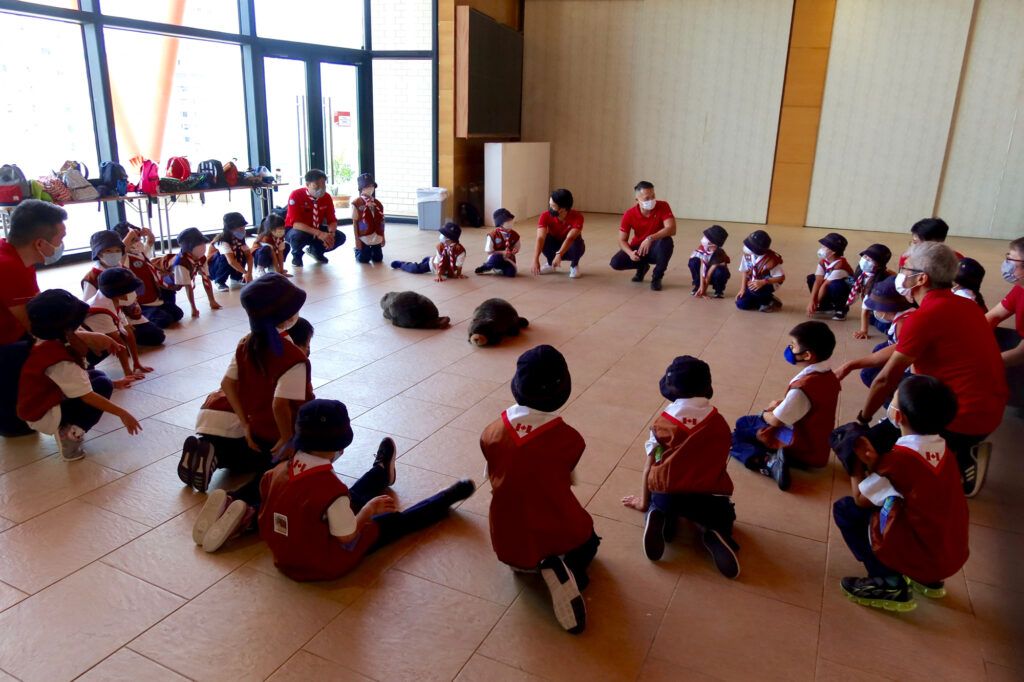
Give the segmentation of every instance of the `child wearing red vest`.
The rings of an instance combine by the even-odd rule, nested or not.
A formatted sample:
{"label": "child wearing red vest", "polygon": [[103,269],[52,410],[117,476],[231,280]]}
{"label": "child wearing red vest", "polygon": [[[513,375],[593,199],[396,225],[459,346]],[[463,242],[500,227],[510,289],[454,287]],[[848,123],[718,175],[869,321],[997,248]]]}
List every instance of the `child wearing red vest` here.
{"label": "child wearing red vest", "polygon": [[303,351],[283,335],[297,320],[307,294],[282,275],[272,272],[248,284],[242,289],[240,301],[249,318],[251,332],[240,341],[221,383],[223,395],[213,394],[202,407],[201,418],[207,410],[224,415],[229,409],[234,417],[211,421],[198,437],[192,436],[185,439],[177,474],[182,482],[201,492],[206,491],[215,468],[226,468],[235,472],[262,473],[273,466],[273,456],[292,438],[295,413],[299,407],[313,398],[309,361]]}
{"label": "child wearing red vest", "polygon": [[912,374],[902,381],[888,409],[888,419],[898,426],[902,435],[891,450],[880,455],[864,436],[852,447],[856,457],[851,473],[852,495],[834,502],[833,517],[853,555],[867,568],[868,577],[842,577],[841,591],[855,603],[893,611],[910,611],[916,606],[911,589],[934,599],[946,595],[943,581],[961,569],[968,557],[968,509],[955,456],[939,434],[957,414],[957,398],[947,386],[933,377]]}
{"label": "child wearing red vest", "polygon": [[421,274],[429,272],[435,272],[435,281],[441,282],[448,278],[455,279],[467,278],[462,272],[466,251],[459,241],[461,234],[461,228],[453,222],[447,222],[439,231],[439,243],[436,248],[436,254],[432,257],[427,257],[418,262],[392,260],[390,267],[414,274]]}
{"label": "child wearing red vest", "polygon": [[176,305],[175,291],[162,285],[160,273],[152,261],[155,238],[150,230],[133,226],[127,222],[120,222],[113,229],[122,239],[126,253],[127,266],[142,283],[142,288],[138,295],[138,302],[141,307],[142,315],[158,329],[166,329],[182,319],[184,314],[181,308]]}
{"label": "child wearing red vest", "polygon": [[375,191],[378,185],[371,174],[363,173],[357,177],[357,187],[360,194],[351,202],[355,260],[362,264],[382,262],[383,257],[382,249],[385,244],[385,225],[383,204],[375,197]]}
{"label": "child wearing red vest", "polygon": [[211,310],[219,310],[222,306],[215,300],[209,272],[206,253],[209,240],[194,226],[182,231],[178,236],[179,254],[161,257],[166,265],[166,273],[162,281],[163,285],[176,291],[184,287],[191,310],[191,317],[199,317],[199,311],[195,304],[194,291],[194,281],[196,274],[200,276]]}
{"label": "child wearing red vest", "polygon": [[572,474],[586,447],[581,435],[554,413],[567,401],[571,393],[571,377],[564,357],[553,347],[541,344],[520,356],[511,389],[517,403],[506,410],[482,432],[480,442],[492,488],[492,497],[489,513],[491,542],[498,559],[518,571],[539,571],[549,589],[556,618],[563,628],[574,634],[582,632],[586,621],[585,603],[579,592],[588,585],[587,568],[596,554],[600,539],[594,531],[593,520],[574,495],[572,489]]}
{"label": "child wearing red vest", "polygon": [[692,281],[691,295],[700,298],[705,298],[708,294],[708,289],[712,288],[714,298],[724,298],[724,290],[730,277],[728,266],[731,261],[723,247],[728,237],[728,233],[721,225],[713,225],[703,231],[700,243],[692,253],[688,263]]}
{"label": "child wearing red vest", "polygon": [[517,273],[516,255],[520,249],[520,235],[513,229],[515,216],[505,208],[499,208],[492,214],[496,227],[487,236],[484,250],[489,256],[484,264],[476,268],[474,272],[479,275],[501,275],[513,278]]}
{"label": "child wearing red vest", "polygon": [[821,315],[830,315],[833,320],[845,320],[849,309],[848,299],[850,295],[851,285],[849,280],[853,277],[854,270],[844,256],[848,242],[845,237],[837,233],[829,233],[819,240],[820,247],[817,253],[819,260],[815,273],[807,275],[807,284],[811,295],[807,310],[808,316]]}
{"label": "child wearing red vest", "polygon": [[738,270],[744,275],[736,299],[736,307],[742,310],[758,310],[766,313],[775,312],[782,308],[782,303],[774,294],[776,290],[785,280],[785,274],[782,266],[783,260],[781,256],[770,248],[772,240],[769,234],[762,230],[756,230],[743,240],[743,255]]}
{"label": "child wearing red vest", "polygon": [[803,467],[825,467],[830,455],[829,437],[835,426],[836,411],[841,386],[829,363],[836,344],[835,336],[827,324],[817,321],[808,321],[798,325],[790,331],[791,342],[783,354],[788,363],[807,365],[790,381],[786,396],[780,401],[774,401],[760,414],[741,417],[737,422],[732,439],[731,455],[743,463],[747,468],[774,479],[780,490],[787,490],[790,484],[789,466],[792,462]]}
{"label": "child wearing red vest", "polygon": [[105,269],[122,267],[125,255],[125,248],[120,236],[113,230],[102,230],[91,234],[90,239],[90,247],[92,263],[92,267],[81,280],[83,300],[87,300],[97,293],[99,276]]}
{"label": "child wearing red vest", "polygon": [[146,374],[152,372],[154,368],[143,365],[139,353],[133,325],[126,314],[136,306],[136,295],[141,283],[128,269],[119,267],[106,270],[98,277],[99,291],[86,303],[91,307],[83,326],[91,331],[108,335],[124,347],[117,353],[124,375],[124,380],[114,382],[116,388],[126,388],[134,381],[144,379]]}
{"label": "child wearing red vest", "polygon": [[681,356],[673,360],[659,384],[662,395],[671,402],[655,420],[645,447],[647,453],[642,480],[641,496],[630,495],[621,499],[624,505],[647,513],[644,531],[644,552],[652,562],[661,558],[666,542],[674,537],[677,519],[681,516],[695,523],[701,532],[703,544],[710,553],[719,571],[728,578],[737,578],[741,570],[735,552],[738,548],[731,535],[736,512],[730,498],[733,491],[733,484],[726,470],[730,447],[730,430],[724,418],[709,402],[713,394],[710,369],[705,362],[690,356]]}
{"label": "child wearing red vest", "polygon": [[246,242],[248,220],[239,212],[229,212],[223,216],[223,228],[221,233],[215,237],[212,243],[216,251],[209,259],[209,269],[210,277],[217,286],[217,291],[228,291],[227,280],[242,284],[252,281],[253,263],[253,255]]}
{"label": "child wearing red vest", "polygon": [[286,230],[283,217],[276,213],[271,213],[262,221],[257,237],[256,243],[252,248],[254,264],[257,269],[257,277],[270,272],[277,272],[291,278],[291,275],[283,265],[289,251],[289,247],[285,239]]}
{"label": "child wearing red vest", "polygon": [[114,386],[102,371],[85,369],[84,358],[86,349],[74,333],[81,325],[89,311],[89,306],[64,290],[52,289],[39,294],[29,301],[26,308],[31,332],[36,340],[21,371],[18,387],[17,413],[33,430],[55,436],[63,460],[68,461],[81,459],[86,455],[81,448],[85,433],[97,423],[104,411],[119,417],[130,434],[135,435],[143,428],[130,413],[109,401]]}

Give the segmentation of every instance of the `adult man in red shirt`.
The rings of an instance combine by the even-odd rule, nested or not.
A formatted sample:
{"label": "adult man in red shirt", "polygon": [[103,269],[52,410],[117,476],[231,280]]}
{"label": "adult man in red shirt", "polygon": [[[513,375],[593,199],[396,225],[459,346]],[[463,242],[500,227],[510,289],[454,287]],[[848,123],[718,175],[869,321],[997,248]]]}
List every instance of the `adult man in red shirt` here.
{"label": "adult man in red shirt", "polygon": [[636,270],[633,282],[641,282],[652,263],[654,267],[650,288],[655,291],[662,290],[662,279],[674,250],[673,236],[676,232],[675,218],[668,203],[656,200],[654,185],[647,181],[641,181],[634,186],[636,204],[624,213],[620,227],[619,240],[620,250],[611,257],[610,266],[616,270]]}
{"label": "adult man in red shirt", "polygon": [[[1024,407],[1024,331],[1024,236],[1011,242],[1001,268],[1001,276],[1013,286],[1002,301],[988,311],[986,318],[994,328],[997,341],[1002,351],[1002,357],[1011,394],[1008,403],[1018,409],[1018,415]],[[1015,328],[998,327],[1002,321],[1015,316]]]}
{"label": "adult man in red shirt", "polygon": [[[950,248],[938,242],[924,242],[911,247],[906,263],[897,275],[896,288],[910,300],[919,304],[919,309],[904,322],[894,352],[873,382],[858,420],[866,424],[878,408],[892,397],[907,368],[913,366],[914,373],[932,376],[941,381],[955,393],[959,408],[955,417],[941,434],[957,457],[965,494],[970,498],[980,489],[987,466],[987,450],[976,447],[1000,425],[1007,395],[1002,359],[990,325],[975,302],[952,293],[951,287],[958,268],[958,259]],[[872,441],[876,449],[888,451],[899,434],[895,427],[884,421],[872,430]]]}
{"label": "adult man in red shirt", "polygon": [[337,231],[337,222],[332,197],[326,193],[326,175],[322,170],[312,169],[305,174],[306,186],[295,190],[289,195],[285,224],[288,229],[285,238],[291,248],[292,258],[292,267],[302,268],[303,250],[307,248],[310,255],[319,263],[324,264],[328,262],[324,254],[335,249],[345,242],[345,234]]}
{"label": "adult man in red shirt", "polygon": [[[579,262],[585,251],[585,244],[581,236],[584,219],[582,214],[572,209],[574,201],[572,194],[568,189],[555,189],[549,199],[549,209],[539,217],[537,238],[532,268],[533,275],[553,273],[560,265],[564,258],[570,261],[569,278],[577,278],[579,274]],[[541,254],[548,262],[541,266]]]}
{"label": "adult man in red shirt", "polygon": [[[13,437],[33,432],[16,414],[19,379],[22,367],[34,341],[28,332],[29,323],[25,305],[39,292],[36,276],[36,265],[57,263],[63,253],[67,214],[65,210],[53,204],[37,200],[27,200],[20,203],[12,213],[8,237],[0,240],[0,436]],[[78,336],[90,349],[99,352],[119,348],[107,335],[79,332]]]}

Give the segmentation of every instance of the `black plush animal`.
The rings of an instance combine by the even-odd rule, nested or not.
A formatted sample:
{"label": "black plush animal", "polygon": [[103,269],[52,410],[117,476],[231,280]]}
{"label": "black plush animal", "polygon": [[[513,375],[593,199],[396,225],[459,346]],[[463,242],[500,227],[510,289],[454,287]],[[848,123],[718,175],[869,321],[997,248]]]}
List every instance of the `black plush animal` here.
{"label": "black plush animal", "polygon": [[384,295],[380,302],[384,318],[391,321],[394,326],[406,328],[431,329],[440,329],[447,328],[450,323],[450,318],[445,316],[439,316],[439,312],[435,304],[428,298],[418,293],[410,291],[390,292]]}
{"label": "black plush animal", "polygon": [[485,301],[475,309],[469,328],[469,341],[478,346],[494,345],[498,344],[503,336],[517,336],[521,329],[528,326],[528,320],[519,316],[514,307],[503,299],[493,298]]}

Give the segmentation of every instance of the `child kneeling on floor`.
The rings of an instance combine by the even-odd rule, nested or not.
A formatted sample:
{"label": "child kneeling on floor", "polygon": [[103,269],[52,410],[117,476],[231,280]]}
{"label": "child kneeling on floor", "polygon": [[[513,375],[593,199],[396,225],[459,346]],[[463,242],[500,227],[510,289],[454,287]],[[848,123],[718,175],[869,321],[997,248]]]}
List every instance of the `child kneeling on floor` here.
{"label": "child kneeling on floor", "polygon": [[257,505],[260,535],[273,553],[275,566],[287,576],[297,581],[333,580],[356,568],[362,557],[408,534],[427,527],[447,517],[451,506],[471,496],[476,486],[471,480],[462,480],[403,511],[398,511],[394,499],[383,492],[396,481],[396,447],[391,437],[382,439],[372,467],[349,489],[331,465],[354,439],[345,404],[332,400],[312,400],[300,409],[295,426],[295,455],[264,474],[259,484],[258,499],[231,499],[222,491],[213,491],[195,525],[194,540],[201,536],[204,550],[213,551],[247,523]]}
{"label": "child kneeling on floor", "polygon": [[582,456],[586,445],[581,435],[553,412],[565,404],[571,393],[571,378],[564,356],[552,346],[541,344],[520,356],[510,388],[517,403],[506,410],[482,432],[480,442],[492,488],[489,514],[491,542],[498,559],[518,571],[539,571],[549,589],[556,618],[563,628],[574,634],[582,632],[586,622],[585,602],[579,592],[588,585],[587,568],[596,554],[600,540],[594,530],[593,520],[572,492],[572,473]]}
{"label": "child kneeling on floor", "polygon": [[908,611],[917,607],[910,589],[935,599],[945,595],[944,581],[962,568],[968,557],[968,508],[961,484],[956,458],[939,434],[955,416],[958,408],[956,397],[948,387],[933,377],[912,374],[902,381],[888,409],[888,419],[900,428],[901,436],[890,451],[880,455],[864,436],[853,445],[854,456],[843,459],[851,474],[852,495],[835,501],[832,516],[852,554],[867,568],[868,577],[842,577],[842,593],[859,604],[895,611]]}
{"label": "child kneeling on floor", "polygon": [[647,513],[643,539],[645,555],[652,561],[660,560],[665,548],[665,542],[673,539],[679,516],[694,522],[701,532],[703,544],[710,553],[719,571],[728,578],[738,578],[740,567],[735,552],[739,547],[732,538],[732,529],[736,516],[731,498],[733,484],[726,470],[730,447],[730,430],[725,419],[709,402],[713,392],[710,369],[707,363],[690,356],[681,356],[674,359],[659,384],[662,395],[672,403],[654,420],[645,448],[647,455],[643,472],[641,496],[630,495],[622,499],[623,505]]}
{"label": "child kneeling on floor", "polygon": [[807,364],[790,382],[786,395],[781,401],[772,401],[761,414],[744,416],[737,421],[732,440],[731,455],[743,463],[747,468],[774,479],[780,490],[788,490],[790,483],[789,463],[816,468],[826,466],[830,454],[829,437],[834,427],[839,394],[841,386],[829,363],[836,344],[835,336],[826,323],[818,321],[807,321],[790,330],[791,341],[784,351],[784,358],[791,364]]}
{"label": "child kneeling on floor", "polygon": [[64,290],[50,289],[37,295],[25,306],[31,332],[36,340],[21,371],[18,387],[17,415],[33,429],[55,437],[63,461],[83,459],[82,443],[85,435],[99,420],[105,411],[120,418],[130,434],[135,435],[143,428],[130,413],[109,401],[114,385],[102,371],[85,369],[84,358],[87,350],[73,333],[81,326],[89,311],[89,306]]}

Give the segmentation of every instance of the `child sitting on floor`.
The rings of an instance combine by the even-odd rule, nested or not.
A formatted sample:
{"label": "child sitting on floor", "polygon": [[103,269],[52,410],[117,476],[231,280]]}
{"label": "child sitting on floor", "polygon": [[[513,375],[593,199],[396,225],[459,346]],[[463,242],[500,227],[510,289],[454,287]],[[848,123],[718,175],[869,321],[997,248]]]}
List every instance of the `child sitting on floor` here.
{"label": "child sitting on floor", "polygon": [[655,420],[645,447],[646,453],[640,496],[630,495],[621,499],[624,505],[647,513],[644,531],[644,550],[648,559],[655,561],[661,558],[667,541],[673,540],[679,516],[692,521],[700,530],[703,544],[710,553],[718,570],[728,578],[737,578],[741,570],[735,552],[739,547],[732,538],[732,529],[736,516],[731,498],[733,484],[726,470],[730,447],[730,430],[724,418],[709,402],[713,394],[710,369],[707,363],[690,356],[681,356],[674,359],[659,384],[662,396],[671,402]]}
{"label": "child sitting on floor", "polygon": [[237,212],[229,212],[223,216],[223,228],[221,233],[213,239],[212,245],[216,251],[210,255],[208,266],[210,277],[216,285],[218,291],[228,291],[227,279],[242,284],[252,281],[253,255],[246,243],[246,229],[248,222],[242,214]]}
{"label": "child sitting on floor", "polygon": [[289,251],[288,245],[284,238],[286,230],[283,217],[276,213],[271,213],[262,221],[252,253],[254,264],[257,269],[257,277],[270,272],[277,272],[286,276],[291,276],[284,266],[285,259]]}
{"label": "child sitting on floor", "polygon": [[[125,378],[114,382],[115,388],[127,388],[134,381],[144,379],[146,374],[154,371],[152,367],[143,365],[139,355],[135,329],[125,312],[136,306],[137,292],[142,283],[126,268],[112,268],[103,272],[98,279],[99,291],[87,303],[90,307],[84,326],[91,331],[109,336],[124,347],[117,354]],[[101,358],[89,358],[98,362]]]}
{"label": "child sitting on floor", "polygon": [[985,269],[979,262],[971,258],[961,258],[952,289],[954,294],[976,301],[984,312],[988,310],[980,290],[985,274]]}
{"label": "child sitting on floor", "polygon": [[223,307],[215,300],[207,264],[206,251],[209,240],[194,226],[182,231],[178,236],[179,252],[162,257],[157,267],[166,271],[162,281],[165,286],[176,291],[184,287],[191,309],[191,317],[196,318],[200,313],[195,304],[194,289],[194,279],[198,273],[207,295],[210,308],[215,311]]}
{"label": "child sitting on floor", "polygon": [[520,249],[520,236],[514,229],[514,222],[515,216],[505,208],[499,208],[492,214],[496,227],[488,234],[485,244],[485,253],[489,254],[486,262],[474,270],[477,275],[502,275],[513,278],[517,273],[516,255]]}
{"label": "child sitting on floor", "polygon": [[419,262],[391,261],[391,267],[415,274],[420,274],[433,271],[436,276],[434,281],[441,282],[448,278],[457,279],[467,278],[461,273],[466,254],[465,248],[460,244],[461,228],[453,222],[447,222],[439,231],[439,243],[436,248],[436,254],[432,257],[428,257]]}
{"label": "child sitting on floor", "polygon": [[890,277],[877,283],[864,302],[864,308],[885,326],[887,338],[875,346],[871,354],[863,357],[848,361],[834,371],[841,382],[852,370],[860,369],[861,381],[869,387],[895,350],[899,332],[904,322],[915,310],[907,299],[898,292],[895,286],[895,277]]}
{"label": "child sitting on floor", "polygon": [[492,488],[489,516],[491,541],[498,559],[518,571],[539,571],[550,592],[555,616],[562,627],[574,635],[584,630],[586,621],[586,606],[580,592],[590,583],[586,570],[596,554],[600,540],[594,530],[593,520],[575,496],[571,488],[572,473],[587,447],[581,435],[554,413],[565,404],[571,393],[571,377],[564,357],[553,347],[542,344],[521,355],[510,387],[516,402],[482,432],[480,442]]}
{"label": "child sitting on floor", "polygon": [[123,267],[125,255],[125,247],[118,233],[112,230],[102,230],[91,234],[90,239],[90,247],[92,263],[92,267],[81,280],[82,294],[83,300],[89,300],[98,291],[98,277],[105,269]]}
{"label": "child sitting on floor", "polygon": [[854,275],[854,281],[847,299],[847,307],[851,306],[860,298],[862,302],[862,308],[860,318],[860,328],[852,335],[857,339],[868,339],[868,326],[874,326],[885,334],[888,330],[888,325],[872,315],[872,311],[863,305],[877,283],[896,274],[888,270],[887,266],[892,254],[890,249],[883,244],[875,243],[859,253],[860,259]]}
{"label": "child sitting on floor", "polygon": [[84,360],[86,349],[74,333],[82,324],[89,310],[89,306],[64,290],[51,289],[38,294],[28,302],[26,309],[31,331],[36,340],[21,371],[18,387],[17,416],[38,432],[54,436],[63,461],[81,460],[85,455],[82,448],[85,433],[95,426],[105,411],[117,416],[132,436],[143,429],[130,413],[109,401],[114,386],[102,371],[85,369]]}
{"label": "child sitting on floor", "polygon": [[126,222],[120,222],[113,228],[123,241],[126,254],[127,267],[143,283],[138,298],[142,315],[157,328],[161,330],[166,329],[183,318],[184,312],[176,303],[175,291],[162,285],[161,276],[152,260],[155,238],[151,231],[145,228],[138,228]]}
{"label": "child sitting on floor", "polygon": [[820,315],[831,316],[833,320],[841,321],[845,320],[849,307],[848,300],[851,288],[849,280],[853,275],[853,269],[844,257],[848,243],[845,237],[837,233],[829,233],[819,240],[820,247],[817,253],[819,259],[816,271],[807,277],[807,284],[811,295],[807,308],[808,316]]}
{"label": "child sitting on floor", "polygon": [[773,293],[785,280],[785,274],[782,266],[783,260],[781,256],[770,248],[772,241],[768,233],[762,230],[756,230],[743,241],[743,255],[739,269],[744,275],[739,292],[736,297],[736,307],[742,310],[758,310],[766,313],[775,312],[781,309],[782,303]]}
{"label": "child sitting on floor", "polygon": [[839,394],[841,386],[829,363],[836,344],[835,336],[827,324],[819,321],[807,321],[790,330],[791,341],[783,353],[789,364],[807,364],[790,382],[786,395],[781,401],[772,401],[761,414],[741,417],[737,422],[732,438],[731,454],[748,468],[774,479],[780,490],[788,490],[790,483],[789,466],[791,462],[810,467],[822,467],[827,464],[830,452],[829,436],[834,428]]}
{"label": "child sitting on floor", "polygon": [[728,233],[721,225],[713,225],[704,230],[699,246],[692,252],[688,265],[691,273],[692,283],[691,295],[700,298],[706,298],[709,287],[714,291],[714,298],[724,298],[724,291],[731,274],[727,266],[731,261],[723,248],[724,244],[728,237]]}
{"label": "child sitting on floor", "polygon": [[842,592],[855,603],[893,611],[908,611],[917,607],[910,589],[935,599],[945,595],[944,581],[962,568],[968,557],[968,507],[962,488],[956,458],[939,434],[957,414],[957,396],[939,380],[922,374],[904,377],[888,409],[888,418],[902,432],[894,447],[884,454],[877,452],[866,436],[857,440],[853,448],[856,458],[850,472],[852,495],[835,501],[832,516],[852,554],[866,567],[868,577],[842,577]]}

